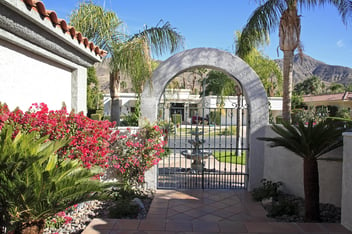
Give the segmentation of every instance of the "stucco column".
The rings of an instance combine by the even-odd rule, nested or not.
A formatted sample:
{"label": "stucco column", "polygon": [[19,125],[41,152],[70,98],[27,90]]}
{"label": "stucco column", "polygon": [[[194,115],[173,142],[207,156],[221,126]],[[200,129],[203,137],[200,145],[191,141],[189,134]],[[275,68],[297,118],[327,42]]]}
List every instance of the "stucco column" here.
{"label": "stucco column", "polygon": [[[74,71],[72,72],[71,91],[71,98],[72,96],[71,105],[72,109],[77,113],[83,111],[84,114],[88,113],[87,112],[87,69],[83,67],[79,67]],[[72,110],[67,110],[70,111]]]}
{"label": "stucco column", "polygon": [[342,186],[342,190],[341,213],[341,224],[351,231],[352,231],[352,182],[351,184],[352,178],[352,132],[346,132],[344,133],[343,134],[343,165]]}
{"label": "stucco column", "polygon": [[184,121],[187,122],[188,121],[189,111],[189,103],[187,102],[185,102],[184,107],[184,114],[183,118],[184,116]]}

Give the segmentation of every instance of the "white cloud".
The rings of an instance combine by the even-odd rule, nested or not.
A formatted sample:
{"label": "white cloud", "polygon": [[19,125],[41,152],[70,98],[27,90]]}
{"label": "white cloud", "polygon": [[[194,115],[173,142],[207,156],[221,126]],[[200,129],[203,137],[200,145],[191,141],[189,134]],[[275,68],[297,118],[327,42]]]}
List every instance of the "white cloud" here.
{"label": "white cloud", "polygon": [[339,48],[340,48],[344,47],[344,43],[343,40],[338,40],[336,44]]}

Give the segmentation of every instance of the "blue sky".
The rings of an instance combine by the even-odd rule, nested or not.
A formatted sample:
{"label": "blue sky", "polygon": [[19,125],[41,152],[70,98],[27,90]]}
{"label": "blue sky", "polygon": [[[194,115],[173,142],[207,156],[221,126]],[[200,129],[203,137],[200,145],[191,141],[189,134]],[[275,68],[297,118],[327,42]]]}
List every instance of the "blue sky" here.
{"label": "blue sky", "polygon": [[[118,16],[125,23],[128,33],[133,34],[143,29],[145,25],[149,27],[155,26],[160,20],[169,21],[173,27],[177,29],[185,38],[185,49],[189,49],[199,47],[211,47],[233,52],[234,44],[233,36],[235,31],[243,28],[252,12],[256,7],[256,1],[250,0],[166,0],[95,0],[96,4],[105,5],[106,9],[115,11]],[[308,10],[304,9],[300,12],[302,25],[301,39],[304,49],[304,53],[323,62],[333,65],[338,65],[352,67],[352,19],[347,26],[343,24],[341,18],[338,14],[337,10],[331,5],[324,5],[326,6]],[[43,0],[47,9],[56,11],[59,17],[68,20],[68,16],[79,4],[79,0]],[[273,59],[282,58],[282,51],[277,54],[278,40],[278,31],[274,31],[271,36],[270,45],[262,49],[265,55]],[[166,55],[161,58],[164,59],[170,55]]]}

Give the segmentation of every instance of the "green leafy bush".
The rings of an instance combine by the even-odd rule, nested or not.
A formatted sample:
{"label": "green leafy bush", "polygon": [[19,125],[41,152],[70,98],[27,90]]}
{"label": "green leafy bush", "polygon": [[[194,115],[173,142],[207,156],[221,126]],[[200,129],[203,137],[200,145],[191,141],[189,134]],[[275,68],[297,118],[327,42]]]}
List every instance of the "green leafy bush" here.
{"label": "green leafy bush", "polygon": [[284,198],[279,198],[278,201],[272,203],[272,206],[268,213],[268,216],[271,217],[279,217],[285,215],[290,215],[288,216],[294,215],[298,215],[299,211],[298,204],[295,202],[291,200]]}
{"label": "green leafy bush", "polygon": [[120,123],[120,126],[138,126],[139,116],[132,112],[127,115],[122,116],[122,120],[123,119]]}
{"label": "green leafy bush", "polygon": [[38,132],[34,132],[23,134],[21,132],[14,134],[15,129],[11,124],[5,123],[0,132],[0,212],[1,224],[6,226],[9,231],[13,230],[17,233],[27,229],[37,228],[38,231],[44,229],[45,219],[58,213],[68,207],[81,202],[100,198],[100,192],[107,186],[111,186],[107,183],[102,183],[96,179],[91,178],[101,172],[98,168],[93,167],[89,170],[81,166],[80,160],[61,159],[56,153],[60,148],[67,144],[69,140],[65,138],[57,141],[48,141],[48,136],[40,137]]}
{"label": "green leafy bush", "polygon": [[261,201],[264,199],[274,198],[275,199],[278,197],[281,192],[279,189],[282,184],[282,182],[273,182],[269,180],[263,179],[261,180],[262,186],[259,187],[254,189],[253,188],[252,195],[253,199],[257,201]]}
{"label": "green leafy bush", "polygon": [[115,219],[119,219],[128,217],[133,219],[138,217],[137,216],[139,211],[139,209],[138,205],[132,204],[131,205],[131,201],[127,199],[123,199],[121,200],[117,200],[113,206],[109,208],[109,218]]}
{"label": "green leafy bush", "polygon": [[172,121],[175,125],[180,124],[181,124],[182,120],[181,114],[172,114]]}
{"label": "green leafy bush", "polygon": [[232,126],[228,127],[224,130],[219,133],[219,135],[229,136],[232,135],[236,135],[237,131],[237,126]]}
{"label": "green leafy bush", "polygon": [[99,120],[98,121],[102,119],[102,115],[97,113],[95,114],[91,114],[91,119],[95,120]]}
{"label": "green leafy bush", "polygon": [[209,113],[209,122],[210,124],[221,125],[221,112],[219,111],[213,111]]}

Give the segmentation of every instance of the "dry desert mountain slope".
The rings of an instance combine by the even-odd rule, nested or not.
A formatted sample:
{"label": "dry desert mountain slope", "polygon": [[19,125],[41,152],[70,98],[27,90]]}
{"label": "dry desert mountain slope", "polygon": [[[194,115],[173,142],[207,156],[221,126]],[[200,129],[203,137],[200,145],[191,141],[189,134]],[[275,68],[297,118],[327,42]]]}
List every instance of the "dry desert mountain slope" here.
{"label": "dry desert mountain slope", "polygon": [[[302,82],[304,80],[314,76],[320,77],[323,81],[328,82],[332,82],[344,84],[348,84],[352,83],[352,69],[348,67],[339,66],[335,65],[330,65],[323,62],[317,60],[307,55],[303,55],[301,59],[299,55],[295,55],[294,60],[294,70],[293,79],[294,83]],[[97,77],[98,76],[100,86],[104,93],[109,94],[109,68],[107,59],[104,63],[96,64]],[[121,87],[121,92],[132,92],[129,80],[125,75],[122,75],[121,80],[127,84],[127,87]],[[185,75],[181,78],[188,83],[192,83],[186,81],[193,78],[189,75]],[[276,61],[282,68],[282,59],[277,59]]]}
{"label": "dry desert mountain slope", "polygon": [[[304,80],[313,76],[320,77],[323,81],[327,82],[331,82],[344,84],[348,84],[352,83],[352,69],[348,67],[339,66],[335,65],[330,65],[317,60],[307,55],[303,55],[302,59],[297,53],[294,58],[294,66],[293,79],[294,83],[302,82]],[[282,59],[278,60],[274,60],[280,65],[278,66],[282,67]]]}

